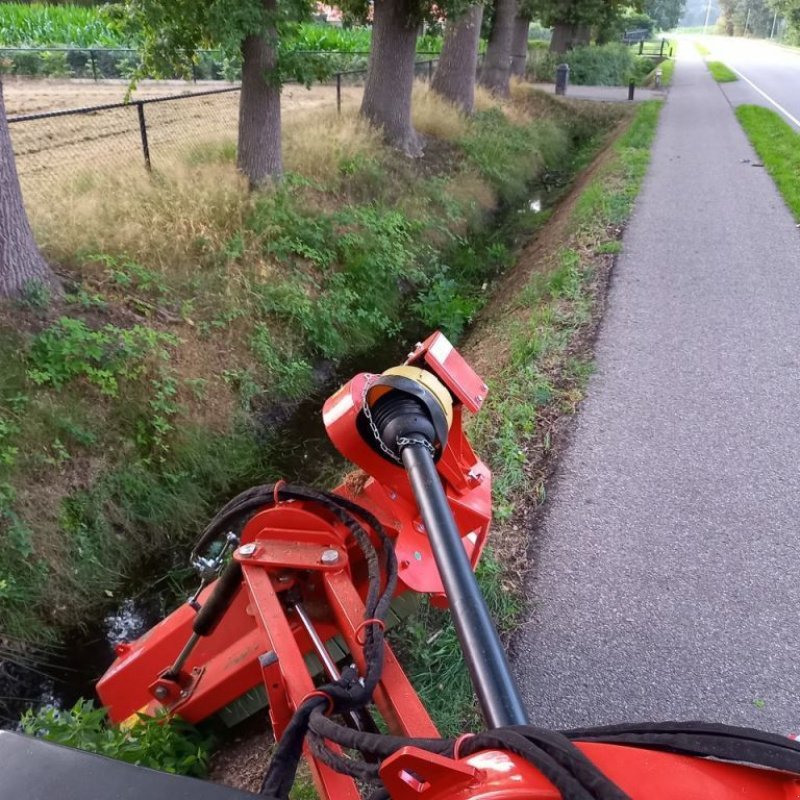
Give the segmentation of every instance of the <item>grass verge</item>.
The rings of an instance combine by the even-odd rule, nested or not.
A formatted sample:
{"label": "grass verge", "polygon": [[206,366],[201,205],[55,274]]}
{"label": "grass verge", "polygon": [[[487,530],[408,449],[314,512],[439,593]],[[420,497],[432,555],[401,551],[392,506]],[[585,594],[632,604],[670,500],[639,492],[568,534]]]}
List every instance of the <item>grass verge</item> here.
{"label": "grass verge", "polygon": [[733,82],[738,80],[738,76],[729,68],[724,63],[717,61],[707,61],[707,67],[713,78],[720,83]]}
{"label": "grass verge", "polygon": [[[495,522],[491,547],[477,575],[499,630],[507,640],[521,620],[524,603],[523,585],[533,513],[546,497],[546,485],[563,423],[576,411],[592,368],[592,345],[614,256],[620,249],[620,239],[647,168],[661,106],[660,101],[641,104],[630,127],[615,141],[552,239],[541,249],[533,242],[530,255],[522,252],[518,268],[506,279],[514,283],[511,301],[491,309],[467,340],[464,351],[490,385],[489,401],[468,428],[477,451],[487,460],[493,472]],[[444,736],[480,725],[476,703],[449,615],[426,606],[399,642],[408,674]]]}
{"label": "grass verge", "polygon": [[776,112],[761,106],[751,105],[742,105],[736,108],[736,115],[767,170],[774,180],[786,203],[797,221],[800,222],[800,134],[793,128]]}
{"label": "grass verge", "polygon": [[699,42],[694,43],[695,48],[700,55],[704,57],[710,55],[710,50],[706,46]]}

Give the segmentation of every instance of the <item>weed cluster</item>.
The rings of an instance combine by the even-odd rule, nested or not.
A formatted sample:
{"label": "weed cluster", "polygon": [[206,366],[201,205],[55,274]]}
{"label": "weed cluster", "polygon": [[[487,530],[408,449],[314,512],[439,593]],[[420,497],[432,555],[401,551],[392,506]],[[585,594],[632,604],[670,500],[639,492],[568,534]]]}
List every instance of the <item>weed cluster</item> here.
{"label": "weed cluster", "polygon": [[90,701],[80,700],[72,707],[64,710],[48,706],[37,712],[27,711],[21,721],[22,730],[27,735],[41,737],[49,741],[165,772],[203,778],[207,773],[213,740],[200,734],[195,727],[176,717],[148,717],[141,715],[138,723],[133,728],[121,728],[108,725],[104,709],[94,707]]}

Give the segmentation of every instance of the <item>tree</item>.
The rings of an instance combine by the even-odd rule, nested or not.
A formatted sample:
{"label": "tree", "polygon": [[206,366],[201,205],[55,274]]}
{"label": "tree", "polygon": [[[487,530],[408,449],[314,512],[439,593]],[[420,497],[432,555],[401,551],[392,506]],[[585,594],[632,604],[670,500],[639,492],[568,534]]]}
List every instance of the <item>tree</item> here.
{"label": "tree", "polygon": [[574,47],[588,44],[591,40],[592,28],[599,22],[607,26],[611,15],[620,15],[625,7],[640,8],[641,2],[629,2],[625,0],[533,0],[534,7],[543,24],[553,28],[550,50],[556,53],[562,53]]}
{"label": "tree", "polygon": [[126,0],[119,17],[120,25],[135,34],[140,42],[141,64],[138,76],[171,74],[177,72],[189,78],[197,50],[208,47],[219,47],[234,61],[240,61],[242,66],[242,89],[240,98],[237,164],[254,189],[282,174],[280,89],[282,81],[289,75],[308,82],[311,76],[304,71],[303,61],[296,58],[291,51],[281,52],[279,40],[310,14],[309,0],[173,0]]}
{"label": "tree", "polygon": [[461,15],[446,22],[443,46],[437,68],[432,81],[432,89],[459,107],[467,114],[471,114],[473,110],[477,65],[483,6],[479,4],[471,6]]}
{"label": "tree", "polygon": [[[242,43],[242,76],[239,117],[237,156],[237,168],[247,176],[252,188],[260,186],[270,179],[279,177],[283,171],[281,141],[281,89],[277,73],[278,53],[277,29],[266,20],[262,31],[245,36]],[[276,0],[262,0],[266,14],[275,14]]]}
{"label": "tree", "polygon": [[790,43],[796,44],[800,43],[800,0],[769,0],[769,4],[773,13],[773,17],[777,13],[779,19],[781,18],[785,20],[788,35],[787,40]]}
{"label": "tree", "polygon": [[528,37],[531,20],[530,12],[526,12],[521,3],[518,13],[514,20],[512,35],[511,50],[511,65],[510,70],[512,75],[520,77],[524,77],[526,69],[528,53]]}
{"label": "tree", "polygon": [[658,29],[665,31],[671,30],[677,26],[684,13],[686,5],[686,0],[646,0],[643,7],[643,11],[654,20]]}
{"label": "tree", "polygon": [[419,3],[415,0],[375,0],[371,49],[369,58],[368,71],[361,107],[361,114],[382,130],[387,141],[410,156],[416,157],[422,154],[421,140],[413,127],[411,116],[411,98],[413,87],[417,31],[421,20]]}
{"label": "tree", "polygon": [[518,10],[518,0],[495,0],[493,21],[480,78],[481,84],[498,96],[508,96],[511,65],[511,51],[515,21]]}
{"label": "tree", "polygon": [[770,35],[775,7],[769,5],[765,0],[720,0],[721,16],[719,23],[728,35],[735,35],[740,36],[745,34],[766,37]]}
{"label": "tree", "polygon": [[0,78],[0,297],[17,297],[29,284],[38,283],[56,286],[55,278],[38,249],[24,207],[5,110],[2,78]]}
{"label": "tree", "polygon": [[[443,15],[454,18],[466,10],[475,0],[373,0],[373,31],[367,78],[361,108],[362,115],[383,130],[386,141],[412,157],[421,155],[423,145],[411,121],[411,96],[413,88],[417,33],[422,22]],[[369,0],[345,0],[347,12],[357,18],[365,14]]]}

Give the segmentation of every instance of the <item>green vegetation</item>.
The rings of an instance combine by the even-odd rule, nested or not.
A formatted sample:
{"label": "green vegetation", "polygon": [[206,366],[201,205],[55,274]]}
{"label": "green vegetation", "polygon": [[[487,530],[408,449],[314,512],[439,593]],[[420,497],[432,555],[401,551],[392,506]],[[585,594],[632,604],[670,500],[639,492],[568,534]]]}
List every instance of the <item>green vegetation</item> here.
{"label": "green vegetation", "polygon": [[556,66],[560,63],[568,63],[570,67],[570,83],[577,85],[627,85],[631,78],[641,85],[653,68],[652,59],[639,57],[636,49],[619,44],[596,45],[577,47],[563,55],[550,53],[545,43],[533,42],[529,48],[528,74],[533,82],[554,80]]}
{"label": "green vegetation", "polygon": [[0,42],[9,47],[67,45],[79,47],[124,47],[128,45],[111,26],[109,18],[96,6],[26,4],[9,2],[0,4]]}
{"label": "green vegetation", "polygon": [[736,115],[767,170],[773,178],[787,205],[796,219],[800,223],[800,135],[778,113],[764,107],[752,105],[741,105],[736,110]]}
{"label": "green vegetation", "polygon": [[60,710],[47,706],[37,712],[27,711],[20,722],[24,734],[38,736],[57,743],[142,766],[166,772],[202,778],[206,776],[213,742],[188,723],[175,717],[146,717],[140,714],[140,720],[134,727],[126,729],[108,725],[105,711],[101,708],[95,708],[90,701],[79,700],[71,709]]}
{"label": "green vegetation", "polygon": [[[121,24],[122,18],[114,7],[0,3],[0,73],[38,77],[131,78],[142,68],[140,33],[128,24]],[[371,42],[371,27],[344,28],[310,22],[295,25],[281,41],[282,55],[292,76],[304,82],[323,79],[338,71],[366,69]],[[241,75],[241,59],[238,52],[228,53],[221,50],[199,50],[184,73],[159,63],[159,73],[166,77],[191,77],[197,80],[238,80]],[[441,52],[442,36],[427,35],[416,38],[417,51],[422,54]],[[57,49],[49,51],[20,51],[13,48],[77,48],[68,52]]]}
{"label": "green vegetation", "polygon": [[[106,9],[101,6],[50,5],[34,3],[25,4],[13,3],[0,3],[0,43],[7,47],[43,47],[64,46],[80,48],[118,48],[135,47],[138,42],[119,25],[114,9]],[[306,23],[298,26],[288,46],[297,50],[351,53],[364,53],[369,51],[371,43],[371,27],[343,27]],[[440,52],[442,41],[440,36],[427,35],[417,38],[417,50],[421,52]]]}
{"label": "green vegetation", "polygon": [[708,61],[707,66],[714,79],[719,83],[737,81],[738,77],[731,69],[721,62],[717,61]]}
{"label": "green vegetation", "polygon": [[[217,140],[178,156],[151,177],[122,169],[112,176],[93,172],[60,183],[51,175],[51,192],[29,203],[29,214],[44,252],[66,274],[67,295],[51,315],[43,287],[33,286],[0,319],[0,522],[7,540],[0,553],[0,629],[17,639],[43,641],[103,610],[132,583],[140,561],[185,548],[216,506],[236,491],[286,471],[285,445],[271,420],[316,387],[319,374],[373,350],[438,326],[457,338],[488,296],[486,289],[509,264],[508,243],[543,217],[516,213],[532,180],[548,171],[564,171],[574,150],[614,124],[622,111],[608,107],[572,109],[520,86],[506,106],[481,98],[481,111],[469,120],[422,87],[415,94],[414,125],[439,141],[431,157],[413,162],[380,143],[379,134],[353,115],[319,114],[286,121],[285,154],[290,173],[279,188],[250,195],[231,161],[231,144]],[[497,229],[497,209],[507,209],[512,224]]]}
{"label": "green vegetation", "polygon": [[[612,156],[582,193],[572,213],[566,240],[554,249],[542,270],[534,270],[525,285],[520,286],[510,307],[481,335],[503,341],[504,358],[485,375],[490,385],[489,398],[481,413],[469,423],[474,445],[493,470],[494,510],[493,551],[485,556],[477,575],[498,630],[507,635],[517,626],[524,603],[519,573],[527,553],[527,527],[515,517],[520,507],[545,498],[542,461],[552,451],[551,429],[555,418],[575,411],[591,369],[591,353],[585,339],[593,324],[600,294],[595,260],[620,251],[618,232],[628,219],[647,168],[661,104],[652,102],[641,104],[629,129],[614,144]],[[449,616],[425,604],[399,640],[404,666],[443,735],[455,735],[480,723],[468,675]]]}

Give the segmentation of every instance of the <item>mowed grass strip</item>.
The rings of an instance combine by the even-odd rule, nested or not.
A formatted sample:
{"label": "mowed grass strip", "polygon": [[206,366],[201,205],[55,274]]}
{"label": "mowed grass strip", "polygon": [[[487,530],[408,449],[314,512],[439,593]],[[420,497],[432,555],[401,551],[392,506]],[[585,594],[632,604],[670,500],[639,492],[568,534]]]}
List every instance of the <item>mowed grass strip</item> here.
{"label": "mowed grass strip", "polygon": [[733,82],[738,80],[738,76],[729,68],[724,63],[717,61],[708,61],[707,66],[714,79],[720,83]]}
{"label": "mowed grass strip", "polygon": [[795,130],[775,111],[756,105],[741,105],[736,110],[736,115],[767,170],[774,180],[785,201],[796,219],[800,222],[800,134]]}

